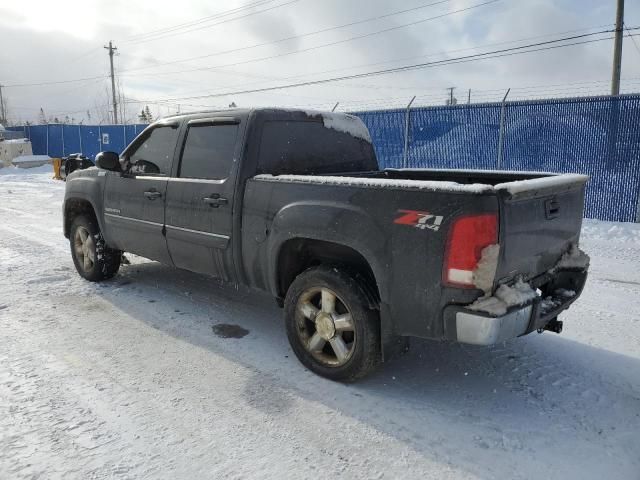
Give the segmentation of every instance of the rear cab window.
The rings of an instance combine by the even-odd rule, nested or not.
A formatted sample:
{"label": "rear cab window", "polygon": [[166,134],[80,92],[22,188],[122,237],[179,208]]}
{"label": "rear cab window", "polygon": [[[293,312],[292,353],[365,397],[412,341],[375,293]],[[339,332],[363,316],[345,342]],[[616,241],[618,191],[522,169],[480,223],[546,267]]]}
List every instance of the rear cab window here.
{"label": "rear cab window", "polygon": [[306,120],[268,120],[263,123],[259,154],[257,173],[277,175],[284,174],[316,174],[316,175],[378,170],[378,166],[373,147],[370,142],[353,136],[348,133],[325,127],[322,121]]}

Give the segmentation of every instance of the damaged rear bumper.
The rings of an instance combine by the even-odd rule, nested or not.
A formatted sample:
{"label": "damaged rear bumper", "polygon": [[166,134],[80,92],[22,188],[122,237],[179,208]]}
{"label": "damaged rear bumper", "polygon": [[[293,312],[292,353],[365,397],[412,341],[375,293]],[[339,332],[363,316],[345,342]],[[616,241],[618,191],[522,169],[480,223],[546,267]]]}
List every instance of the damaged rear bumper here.
{"label": "damaged rear bumper", "polygon": [[[514,307],[508,310],[504,315],[496,316],[479,311],[475,311],[458,305],[450,305],[444,308],[444,325],[445,335],[448,340],[464,343],[479,345],[491,345],[527,334],[535,330],[542,329],[548,324],[557,318],[560,313],[568,308],[580,295],[586,281],[587,269],[568,269],[556,271],[552,274],[545,274],[531,282],[534,287],[540,290],[541,294],[525,305]],[[574,292],[568,296],[566,292]]]}

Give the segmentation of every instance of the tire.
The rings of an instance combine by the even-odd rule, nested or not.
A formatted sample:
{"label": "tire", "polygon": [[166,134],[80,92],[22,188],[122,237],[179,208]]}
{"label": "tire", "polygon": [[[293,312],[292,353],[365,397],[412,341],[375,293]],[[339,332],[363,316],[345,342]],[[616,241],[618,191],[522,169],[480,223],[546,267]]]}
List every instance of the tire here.
{"label": "tire", "polygon": [[83,278],[93,282],[97,282],[111,278],[117,273],[120,266],[122,252],[107,247],[96,221],[84,215],[79,215],[72,222],[69,238],[72,258],[76,269]]}
{"label": "tire", "polygon": [[308,269],[299,275],[292,283],[286,295],[284,308],[286,329],[289,342],[295,354],[302,364],[318,375],[336,381],[353,381],[365,376],[375,369],[381,361],[381,348],[380,325],[378,312],[369,308],[368,302],[360,284],[356,277],[334,267],[320,266]]}

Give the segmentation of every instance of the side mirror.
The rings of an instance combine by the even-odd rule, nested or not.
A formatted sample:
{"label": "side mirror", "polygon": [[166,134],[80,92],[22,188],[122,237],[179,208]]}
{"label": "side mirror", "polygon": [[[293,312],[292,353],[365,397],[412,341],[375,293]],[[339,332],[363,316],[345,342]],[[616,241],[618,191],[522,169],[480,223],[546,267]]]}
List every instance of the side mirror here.
{"label": "side mirror", "polygon": [[120,172],[121,168],[119,156],[117,153],[110,151],[105,151],[97,154],[95,158],[95,165],[99,168],[111,171]]}

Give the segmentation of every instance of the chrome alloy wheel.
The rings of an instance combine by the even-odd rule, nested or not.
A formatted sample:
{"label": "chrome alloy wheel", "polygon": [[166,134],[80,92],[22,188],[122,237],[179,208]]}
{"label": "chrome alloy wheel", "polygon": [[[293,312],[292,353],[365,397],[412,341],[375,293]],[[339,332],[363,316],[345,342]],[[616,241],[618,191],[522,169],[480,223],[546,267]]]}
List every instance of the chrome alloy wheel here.
{"label": "chrome alloy wheel", "polygon": [[336,367],[345,365],[353,354],[357,339],[352,316],[346,304],[332,291],[324,287],[315,287],[307,290],[299,297],[296,307],[296,316],[297,330],[303,345],[311,355],[325,366]]}
{"label": "chrome alloy wheel", "polygon": [[95,244],[92,236],[88,230],[83,226],[79,226],[75,231],[74,240],[74,250],[79,264],[83,269],[85,271],[90,271],[93,267],[95,263]]}

